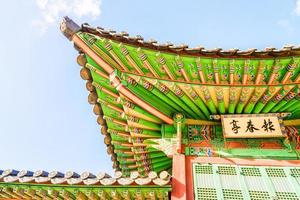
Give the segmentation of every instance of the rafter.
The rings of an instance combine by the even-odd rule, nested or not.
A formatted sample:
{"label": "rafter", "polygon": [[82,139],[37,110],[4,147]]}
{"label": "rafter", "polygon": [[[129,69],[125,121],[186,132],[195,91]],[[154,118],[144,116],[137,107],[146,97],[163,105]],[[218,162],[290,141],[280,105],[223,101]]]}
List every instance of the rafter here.
{"label": "rafter", "polygon": [[120,59],[115,53],[111,44],[110,45],[110,41],[106,43],[105,46],[105,47],[113,58],[118,64],[122,69],[122,70],[127,71],[128,71],[128,69],[123,63]]}
{"label": "rafter", "polygon": [[72,39],[76,45],[82,48],[86,54],[87,54],[100,66],[109,74],[110,74],[110,78],[113,85],[118,91],[128,98],[132,100],[149,112],[160,118],[164,121],[172,125],[173,121],[174,120],[170,118],[151,106],[143,101],[134,94],[128,90],[122,85],[120,80],[116,77],[113,75],[114,71],[115,70],[100,57],[87,45],[75,34],[72,38]]}
{"label": "rafter", "polygon": [[134,68],[139,75],[144,75],[144,73],[133,59],[130,54],[126,47],[125,47],[121,44],[120,43],[121,49],[121,51],[122,53],[128,61],[130,65]]}

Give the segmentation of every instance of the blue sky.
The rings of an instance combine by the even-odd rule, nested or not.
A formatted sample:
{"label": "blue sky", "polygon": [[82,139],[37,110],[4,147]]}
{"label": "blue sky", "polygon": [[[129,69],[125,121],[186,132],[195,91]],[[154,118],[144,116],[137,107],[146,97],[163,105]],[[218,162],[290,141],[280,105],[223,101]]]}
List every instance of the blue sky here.
{"label": "blue sky", "polygon": [[192,46],[202,45],[208,48],[222,47],[223,49],[236,48],[244,49],[251,48],[261,49],[272,46],[279,48],[286,44],[300,45],[300,1],[292,0],[257,0],[247,1],[227,0],[193,1],[157,0],[147,1],[129,0],[12,0],[1,3],[0,12],[1,29],[0,36],[0,71],[0,89],[1,93],[0,104],[0,168],[4,169],[8,168],[38,170],[38,169],[67,171],[71,170],[82,172],[87,170],[93,172],[105,171],[112,172],[110,159],[106,152],[102,136],[91,107],[87,101],[88,93],[85,88],[85,82],[80,78],[79,73],[80,68],[75,61],[77,54],[72,45],[59,31],[59,23],[62,16],[68,15],[79,24],[87,22],[93,25],[127,32],[134,35],[139,34],[146,39],[154,38],[162,42],[170,41],[176,44],[186,43]]}

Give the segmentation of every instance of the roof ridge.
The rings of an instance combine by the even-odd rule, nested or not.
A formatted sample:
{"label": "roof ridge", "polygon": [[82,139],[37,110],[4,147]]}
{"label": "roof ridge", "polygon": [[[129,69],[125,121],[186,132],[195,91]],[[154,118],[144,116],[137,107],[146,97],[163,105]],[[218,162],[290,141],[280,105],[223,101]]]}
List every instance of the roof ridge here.
{"label": "roof ridge", "polygon": [[[186,44],[175,45],[170,42],[160,43],[154,39],[150,39],[146,41],[141,35],[131,36],[125,31],[117,32],[114,30],[109,29],[105,29],[102,27],[92,27],[87,23],[83,23],[80,29],[75,30],[80,31],[91,33],[99,36],[105,38],[113,40],[120,42],[142,47],[151,49],[159,51],[166,51],[170,53],[184,54],[189,55],[208,56],[215,57],[213,56],[226,57],[247,57],[251,56],[266,57],[276,57],[293,56],[300,55],[300,45],[296,46],[297,45],[286,44],[280,49],[273,47],[267,47],[263,50],[259,50],[255,48],[250,48],[246,50],[241,50],[237,48],[232,48],[227,50],[223,50],[222,48],[207,49],[202,46],[190,47]],[[69,24],[67,27],[69,27],[67,32],[74,32],[74,22],[68,18],[66,18]],[[62,24],[66,21],[64,17]]]}
{"label": "roof ridge", "polygon": [[47,172],[42,170],[38,170],[34,172],[26,170],[22,170],[20,171],[12,169],[8,169],[6,170],[0,170],[0,182],[13,182],[28,183],[45,184],[49,183],[54,184],[67,184],[72,185],[76,184],[93,185],[133,185],[149,185],[147,184],[157,185],[161,186],[170,184],[171,179],[171,175],[167,171],[163,171],[158,174],[154,171],[150,172],[148,176],[142,176],[139,172],[135,171],[131,172],[129,176],[127,176],[120,171],[116,171],[113,177],[103,172],[101,172],[95,175],[90,172],[84,172],[79,175],[78,173],[71,171],[67,171],[65,174],[61,172],[57,171]]}

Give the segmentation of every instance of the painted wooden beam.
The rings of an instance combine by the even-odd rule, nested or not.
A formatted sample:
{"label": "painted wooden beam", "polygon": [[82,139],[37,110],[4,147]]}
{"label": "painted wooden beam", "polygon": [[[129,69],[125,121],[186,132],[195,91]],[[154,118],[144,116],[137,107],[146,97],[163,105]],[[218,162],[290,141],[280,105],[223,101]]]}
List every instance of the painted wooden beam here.
{"label": "painted wooden beam", "polygon": [[300,119],[293,119],[289,120],[284,120],[283,122],[284,126],[300,126]]}
{"label": "painted wooden beam", "polygon": [[173,124],[173,119],[165,115],[150,105],[139,98],[125,87],[126,86],[122,85],[120,79],[114,75],[114,68],[112,67],[107,63],[92,50],[80,37],[75,34],[74,34],[72,38],[72,41],[79,47],[88,55],[100,66],[109,74],[110,74],[110,80],[115,88],[122,94],[146,110],[150,113],[153,114],[162,120],[169,124]]}
{"label": "painted wooden beam", "polygon": [[121,48],[121,51],[122,53],[128,61],[131,66],[135,69],[138,74],[143,75],[144,75],[144,73],[136,63],[133,59],[129,53],[129,52],[126,47],[122,46],[122,44],[120,44]]}
{"label": "painted wooden beam", "polygon": [[128,69],[123,63],[113,50],[113,48],[109,40],[109,42],[106,43],[105,47],[113,58],[124,71],[128,71]]}
{"label": "painted wooden beam", "polygon": [[200,126],[208,125],[217,126],[222,124],[220,122],[212,121],[201,120],[193,119],[186,119],[185,122],[187,125],[202,125]]}

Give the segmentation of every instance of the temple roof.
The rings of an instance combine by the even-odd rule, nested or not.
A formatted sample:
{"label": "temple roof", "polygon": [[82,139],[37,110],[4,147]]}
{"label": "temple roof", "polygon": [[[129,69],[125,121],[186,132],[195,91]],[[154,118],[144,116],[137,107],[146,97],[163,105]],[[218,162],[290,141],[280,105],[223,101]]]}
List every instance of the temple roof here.
{"label": "temple roof", "polygon": [[127,195],[129,199],[139,199],[137,195],[144,196],[151,195],[151,194],[157,197],[161,196],[162,199],[167,199],[168,193],[171,189],[171,177],[168,172],[164,171],[159,174],[155,172],[150,172],[148,176],[142,176],[136,171],[130,173],[130,176],[125,176],[119,171],[115,172],[113,177],[105,173],[99,173],[95,175],[89,172],[84,172],[81,174],[70,171],[63,173],[56,171],[48,172],[40,170],[35,172],[24,170],[20,171],[11,169],[6,170],[0,170],[0,198],[19,198],[43,196],[54,197],[55,195],[64,198],[68,195],[72,197],[85,196],[93,195],[101,198],[106,195],[110,197],[115,197]]}
{"label": "temple roof", "polygon": [[165,138],[173,138],[172,133],[176,132],[174,128],[175,121],[174,116],[178,113],[183,114],[193,124],[196,120],[198,125],[221,125],[211,117],[226,114],[245,114],[278,113],[287,116],[289,121],[284,124],[299,125],[300,109],[299,103],[300,97],[299,87],[300,79],[300,60],[299,47],[287,46],[280,50],[269,48],[263,51],[258,51],[254,49],[247,51],[229,50],[231,51],[196,49],[191,49],[184,45],[177,47],[170,44],[161,45],[154,41],[144,41],[141,36],[131,37],[126,33],[118,33],[98,27],[94,28],[86,24],[79,26],[68,18],[64,18],[61,27],[63,34],[72,41],[79,54],[76,60],[81,67],[80,75],[86,82],[86,88],[90,93],[88,99],[89,103],[94,105],[94,113],[98,116],[97,121],[101,127],[101,132],[105,137],[104,141],[107,146],[107,151],[112,157],[116,169],[128,173],[134,169],[146,174],[153,170],[158,172],[170,169],[173,162],[166,153],[171,143]]}
{"label": "temple roof", "polygon": [[129,176],[124,176],[121,171],[116,171],[113,177],[103,172],[98,173],[96,175],[87,171],[80,174],[72,171],[68,171],[64,173],[58,171],[54,171],[48,172],[40,170],[34,172],[26,170],[21,170],[21,171],[10,169],[5,170],[0,170],[0,182],[7,182],[5,183],[13,182],[26,183],[49,184],[57,184],[80,185],[101,185],[105,186],[110,185],[115,185],[113,186],[122,185],[124,186],[129,185],[157,185],[162,186],[170,184],[171,176],[167,171],[163,171],[158,174],[154,171],[150,172],[148,176],[143,176],[136,171],[132,171]]}
{"label": "temple roof", "polygon": [[235,48],[224,50],[222,48],[208,49],[202,46],[194,47],[190,47],[186,44],[175,45],[170,42],[160,43],[154,39],[146,40],[140,35],[133,36],[124,31],[120,32],[115,32],[117,31],[111,29],[107,30],[101,27],[91,27],[88,23],[84,23],[81,27],[81,31],[88,32],[96,35],[100,37],[124,43],[130,45],[138,46],[142,48],[147,48],[156,51],[160,51],[169,53],[173,53],[181,55],[204,56],[210,57],[231,58],[253,58],[257,57],[262,58],[275,57],[300,56],[300,46],[290,45],[284,45],[281,49],[277,49],[273,47],[267,47],[263,50],[259,50],[255,48],[250,48],[247,50],[242,50]]}

